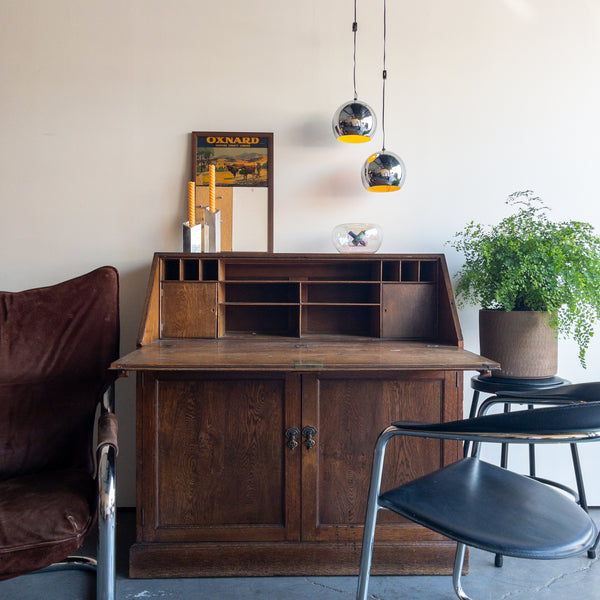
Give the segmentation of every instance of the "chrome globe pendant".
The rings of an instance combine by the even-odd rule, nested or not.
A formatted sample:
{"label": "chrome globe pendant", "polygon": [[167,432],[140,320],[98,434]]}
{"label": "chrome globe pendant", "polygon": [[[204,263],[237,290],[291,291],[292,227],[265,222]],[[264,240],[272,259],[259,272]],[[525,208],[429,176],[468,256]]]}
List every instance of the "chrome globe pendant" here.
{"label": "chrome globe pendant", "polygon": [[401,158],[394,153],[385,150],[385,88],[387,76],[386,65],[386,0],[384,0],[383,23],[383,39],[384,45],[383,60],[382,111],[382,130],[383,142],[381,152],[372,154],[364,163],[362,171],[362,181],[364,186],[368,191],[377,192],[390,192],[400,190],[404,184],[406,176],[406,168]]}
{"label": "chrome globe pendant", "polygon": [[362,174],[362,181],[364,186],[368,191],[377,192],[386,192],[397,191],[401,189],[404,183],[406,175],[406,168],[401,158],[395,154],[387,151],[383,148],[381,152],[372,154],[364,163]]}
{"label": "chrome globe pendant", "polygon": [[374,134],[376,127],[376,118],[374,113],[369,105],[355,98],[355,99],[344,104],[339,107],[333,117],[332,125],[334,134],[338,140],[348,143],[362,143],[370,141]]}
{"label": "chrome globe pendant", "polygon": [[332,127],[334,134],[338,140],[348,143],[363,143],[371,140],[376,130],[376,117],[371,107],[358,99],[356,88],[356,40],[357,30],[356,7],[356,0],[354,0],[354,20],[352,25],[352,29],[354,38],[353,67],[354,99],[341,105],[334,114],[332,122]]}

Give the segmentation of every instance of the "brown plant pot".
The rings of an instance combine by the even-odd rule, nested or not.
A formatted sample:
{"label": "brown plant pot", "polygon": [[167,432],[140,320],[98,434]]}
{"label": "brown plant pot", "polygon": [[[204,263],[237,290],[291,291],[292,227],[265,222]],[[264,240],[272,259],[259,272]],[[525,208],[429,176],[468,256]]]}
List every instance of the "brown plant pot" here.
{"label": "brown plant pot", "polygon": [[554,376],[557,372],[558,346],[555,330],[548,324],[549,316],[547,312],[520,311],[480,310],[479,317],[480,354],[501,364],[501,371],[492,373],[496,377],[528,379],[540,379]]}

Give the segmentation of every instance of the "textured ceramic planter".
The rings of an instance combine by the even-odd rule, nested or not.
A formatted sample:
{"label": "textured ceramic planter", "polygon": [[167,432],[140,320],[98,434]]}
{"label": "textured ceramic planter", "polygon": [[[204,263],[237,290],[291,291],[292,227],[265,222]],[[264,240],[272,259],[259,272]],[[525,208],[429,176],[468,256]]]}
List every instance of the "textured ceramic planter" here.
{"label": "textured ceramic planter", "polygon": [[538,379],[552,377],[557,373],[558,346],[555,332],[548,323],[548,313],[531,311],[514,311],[480,310],[479,317],[480,354],[501,363],[501,372],[494,372],[494,376],[511,378]]}

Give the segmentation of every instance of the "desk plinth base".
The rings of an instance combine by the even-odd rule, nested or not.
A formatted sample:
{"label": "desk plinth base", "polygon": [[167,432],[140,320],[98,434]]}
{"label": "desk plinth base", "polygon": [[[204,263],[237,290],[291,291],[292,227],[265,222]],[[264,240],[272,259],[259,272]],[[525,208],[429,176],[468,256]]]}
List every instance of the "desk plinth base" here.
{"label": "desk plinth base", "polygon": [[[361,543],[333,544],[284,543],[274,544],[199,544],[179,543],[152,544],[136,543],[130,548],[130,578],[277,576],[358,576],[361,547]],[[372,575],[452,575],[456,544],[449,541],[374,544]]]}

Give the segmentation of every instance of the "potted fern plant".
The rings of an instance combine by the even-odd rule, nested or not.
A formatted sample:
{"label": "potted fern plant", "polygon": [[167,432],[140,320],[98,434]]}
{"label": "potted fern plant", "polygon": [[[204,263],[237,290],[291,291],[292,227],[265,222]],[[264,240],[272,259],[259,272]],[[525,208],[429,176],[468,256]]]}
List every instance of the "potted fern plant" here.
{"label": "potted fern plant", "polygon": [[600,318],[600,239],[590,224],[577,221],[554,222],[548,218],[548,207],[530,190],[512,193],[506,201],[515,211],[493,227],[470,222],[449,241],[450,245],[464,255],[465,261],[457,274],[456,291],[458,305],[474,304],[480,306],[480,353],[501,363],[501,376],[515,378],[541,378],[555,376],[557,369],[557,336],[575,339],[578,346],[580,363],[585,367],[585,354],[592,336],[595,322]]}

